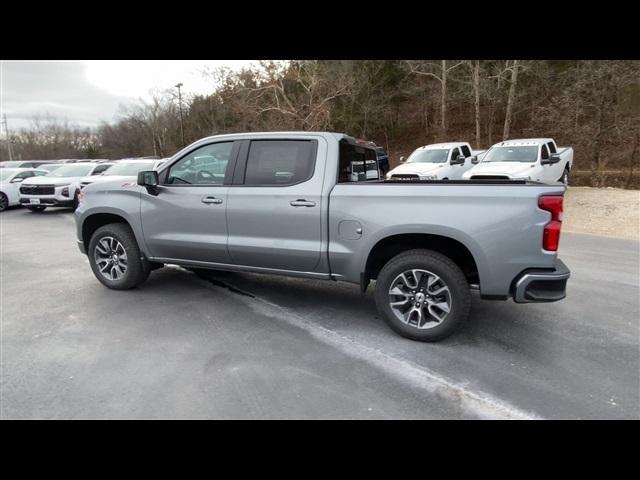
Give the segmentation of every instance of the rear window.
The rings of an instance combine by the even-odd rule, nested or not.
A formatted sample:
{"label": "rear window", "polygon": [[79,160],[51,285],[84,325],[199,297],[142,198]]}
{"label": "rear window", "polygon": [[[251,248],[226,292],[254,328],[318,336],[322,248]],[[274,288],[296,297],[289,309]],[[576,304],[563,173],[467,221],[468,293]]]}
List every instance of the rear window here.
{"label": "rear window", "polygon": [[308,180],[312,176],[315,163],[315,141],[307,140],[256,140],[251,142],[247,162],[244,185],[262,185],[267,186],[272,185],[283,186],[296,184]]}
{"label": "rear window", "polygon": [[357,182],[369,180],[375,180],[379,178],[377,157],[376,150],[353,144],[343,140],[340,143],[340,153],[338,179],[338,183],[353,182]]}

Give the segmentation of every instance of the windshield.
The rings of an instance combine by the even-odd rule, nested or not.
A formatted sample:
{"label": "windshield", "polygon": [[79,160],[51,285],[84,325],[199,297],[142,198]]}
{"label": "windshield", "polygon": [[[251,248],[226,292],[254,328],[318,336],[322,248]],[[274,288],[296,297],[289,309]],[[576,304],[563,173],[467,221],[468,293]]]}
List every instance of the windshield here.
{"label": "windshield", "polygon": [[104,172],[102,176],[112,176],[116,175],[123,176],[136,176],[138,172],[146,170],[151,170],[153,167],[154,161],[144,162],[119,163],[114,165]]}
{"label": "windshield", "polygon": [[9,179],[10,178],[16,173],[20,170],[14,169],[10,169],[2,168],[4,169],[0,169],[0,181],[4,181]]}
{"label": "windshield", "polygon": [[538,150],[538,146],[522,146],[516,147],[510,146],[508,147],[495,147],[485,154],[482,163],[489,162],[534,162],[537,160]]}
{"label": "windshield", "polygon": [[56,169],[47,176],[49,177],[77,177],[86,176],[90,174],[95,165],[91,164],[69,164]]}
{"label": "windshield", "polygon": [[21,163],[24,163],[21,161],[3,161],[5,162],[0,162],[0,166],[7,168],[8,167],[19,167]]}
{"label": "windshield", "polygon": [[407,160],[407,163],[445,163],[447,160],[449,149],[439,149],[437,150],[417,150],[412,153]]}

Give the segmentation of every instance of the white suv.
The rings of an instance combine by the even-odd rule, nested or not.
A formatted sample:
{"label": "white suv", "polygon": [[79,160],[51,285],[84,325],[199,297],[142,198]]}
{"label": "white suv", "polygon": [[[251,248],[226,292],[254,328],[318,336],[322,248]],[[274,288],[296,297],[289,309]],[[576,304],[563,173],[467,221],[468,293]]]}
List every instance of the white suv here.
{"label": "white suv", "polygon": [[113,163],[75,163],[66,164],[44,176],[28,178],[20,185],[20,204],[26,206],[29,210],[39,212],[44,210],[47,206],[68,207],[76,208],[78,203],[79,184],[80,179],[88,175],[96,175],[105,171],[113,165]]}

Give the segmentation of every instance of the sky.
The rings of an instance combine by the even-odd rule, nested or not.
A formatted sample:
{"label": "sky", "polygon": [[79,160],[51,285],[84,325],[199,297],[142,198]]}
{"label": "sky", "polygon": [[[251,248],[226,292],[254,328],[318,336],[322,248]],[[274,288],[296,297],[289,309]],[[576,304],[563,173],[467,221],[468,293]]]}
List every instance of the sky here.
{"label": "sky", "polygon": [[[181,82],[183,95],[210,92],[213,88],[212,80],[203,75],[203,70],[225,67],[235,70],[258,63],[251,60],[178,60],[174,61],[162,60],[122,61],[102,60],[98,61],[0,61],[0,114],[6,114],[10,132],[28,126],[34,115],[44,116],[48,114],[61,120],[66,119],[71,124],[90,127],[99,125],[103,121],[110,122],[117,118],[119,106],[135,103],[141,98],[148,99],[151,91],[168,89]],[[0,131],[5,134],[3,126]]]}

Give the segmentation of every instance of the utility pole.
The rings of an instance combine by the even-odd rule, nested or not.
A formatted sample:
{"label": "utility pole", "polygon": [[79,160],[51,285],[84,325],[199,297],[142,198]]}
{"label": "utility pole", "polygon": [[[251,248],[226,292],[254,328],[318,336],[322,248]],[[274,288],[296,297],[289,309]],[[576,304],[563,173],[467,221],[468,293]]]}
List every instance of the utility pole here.
{"label": "utility pole", "polygon": [[181,94],[181,90],[180,90],[183,85],[181,82],[174,86],[178,89],[179,102],[180,122],[181,131],[182,145],[184,147],[186,146],[185,141],[184,133],[183,118],[182,109]]}
{"label": "utility pole", "polygon": [[3,124],[4,124],[6,134],[7,148],[10,162],[13,158],[11,142],[8,126],[7,121],[6,114],[4,114]]}

